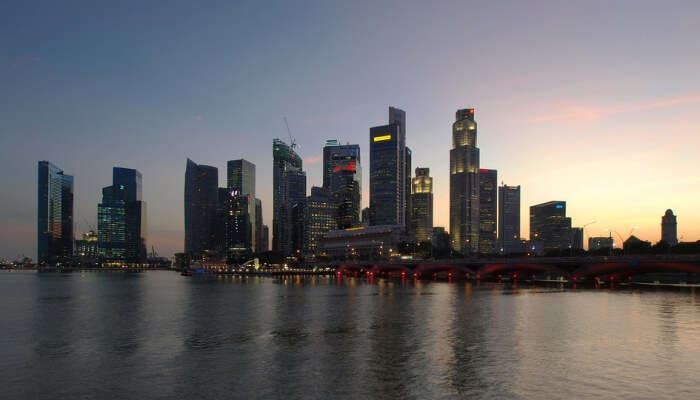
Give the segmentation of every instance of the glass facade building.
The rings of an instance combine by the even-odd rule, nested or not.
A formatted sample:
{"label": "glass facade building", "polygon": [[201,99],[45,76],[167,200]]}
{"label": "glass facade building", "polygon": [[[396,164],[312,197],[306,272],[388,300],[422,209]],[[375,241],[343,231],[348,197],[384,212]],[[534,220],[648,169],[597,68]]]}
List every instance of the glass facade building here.
{"label": "glass facade building", "polygon": [[297,203],[306,201],[306,177],[302,169],[302,160],[290,146],[278,139],[273,139],[273,242],[272,249],[285,255],[289,255],[294,252],[293,217],[293,209]]}
{"label": "glass facade building", "polygon": [[113,167],[113,185],[102,189],[102,201],[98,206],[98,250],[100,261],[107,262],[140,263],[146,261],[146,203],[141,199],[142,185],[142,177],[140,172],[134,169]]}
{"label": "glass facade building", "polygon": [[257,215],[256,194],[256,168],[254,164],[244,159],[237,160],[231,160],[227,162],[227,187],[233,196],[250,195],[252,200],[247,203],[249,208],[248,213],[251,225],[251,246],[250,251],[257,249],[258,229]]}
{"label": "glass facade building", "polygon": [[572,245],[572,238],[571,219],[566,216],[566,202],[562,201],[551,201],[530,207],[530,240],[540,246],[545,251],[567,249]]}
{"label": "glass facade building", "polygon": [[474,118],[474,109],[461,109],[456,112],[456,119],[452,127],[452,142],[453,147],[450,151],[450,232],[452,249],[465,255],[478,251],[479,235],[479,150],[476,146],[477,136],[477,125]]}
{"label": "glass facade building", "polygon": [[521,243],[520,224],[521,220],[520,215],[520,186],[513,186],[503,185],[498,188],[498,240],[501,253],[507,254],[524,251]]}
{"label": "glass facade building", "polygon": [[184,200],[185,246],[185,252],[192,255],[215,251],[216,247],[216,235],[218,191],[218,169],[211,166],[197,164],[191,160],[187,158],[185,177]]}
{"label": "glass facade building", "polygon": [[317,187],[311,187],[311,194],[306,201],[304,221],[304,252],[312,254],[320,254],[322,250],[321,242],[324,236],[327,232],[337,229],[337,208],[329,191],[323,188]]}
{"label": "glass facade building", "polygon": [[401,125],[395,124],[390,124],[370,128],[370,209],[369,216],[371,225],[400,225],[405,226],[405,168],[404,164],[405,156],[405,143],[403,138]]}
{"label": "glass facade building", "polygon": [[328,140],[323,150],[324,189],[328,190],[336,209],[336,225],[343,229],[360,225],[361,189],[361,168],[360,147],[356,144],[340,145],[337,140]]}
{"label": "glass facade building", "polygon": [[431,241],[433,226],[433,179],[429,175],[429,168],[416,168],[415,173],[416,177],[412,179],[412,186],[411,203],[412,207],[411,218],[411,231],[416,243]]}
{"label": "glass facade building", "polygon": [[48,161],[38,161],[38,199],[37,204],[38,208],[37,217],[38,224],[37,229],[37,263],[53,265],[70,261],[73,253],[73,217],[74,185],[73,176],[64,174],[62,170]]}
{"label": "glass facade building", "polygon": [[496,253],[497,232],[497,213],[498,189],[497,170],[489,169],[479,169],[479,253],[484,254],[492,254]]}

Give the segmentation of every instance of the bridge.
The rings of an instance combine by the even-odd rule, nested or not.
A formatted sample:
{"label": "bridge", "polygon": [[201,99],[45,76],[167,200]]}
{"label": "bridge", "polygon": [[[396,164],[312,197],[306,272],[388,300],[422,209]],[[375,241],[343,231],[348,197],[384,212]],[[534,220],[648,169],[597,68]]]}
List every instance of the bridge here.
{"label": "bridge", "polygon": [[600,280],[612,281],[629,279],[630,277],[654,273],[682,273],[700,276],[700,255],[638,255],[636,256],[557,257],[523,257],[507,258],[503,257],[436,260],[394,260],[372,261],[342,261],[323,263],[323,265],[334,267],[339,275],[396,277],[431,278],[439,275],[457,279],[545,279],[575,281]]}

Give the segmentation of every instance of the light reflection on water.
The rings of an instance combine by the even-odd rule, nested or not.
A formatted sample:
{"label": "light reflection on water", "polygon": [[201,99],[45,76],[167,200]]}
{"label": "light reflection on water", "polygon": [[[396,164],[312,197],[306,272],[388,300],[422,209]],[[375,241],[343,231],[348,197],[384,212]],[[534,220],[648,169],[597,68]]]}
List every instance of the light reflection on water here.
{"label": "light reflection on water", "polygon": [[46,274],[0,272],[0,319],[3,333],[0,337],[0,383],[7,398],[289,398],[603,398],[693,398],[700,389],[700,307],[695,290],[593,290],[484,284],[410,281],[327,277],[291,277],[276,279],[252,277],[189,278],[165,271],[137,274],[101,273]]}

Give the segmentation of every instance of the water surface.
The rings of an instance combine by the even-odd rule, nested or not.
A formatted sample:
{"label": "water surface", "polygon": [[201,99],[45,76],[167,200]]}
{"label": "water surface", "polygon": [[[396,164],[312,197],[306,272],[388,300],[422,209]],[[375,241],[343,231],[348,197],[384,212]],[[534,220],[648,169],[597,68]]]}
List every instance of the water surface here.
{"label": "water surface", "polygon": [[566,290],[555,287],[509,287],[492,284],[384,281],[326,277],[281,279],[261,278],[187,278],[172,272],[42,274],[12,271],[0,273],[0,397],[36,399],[75,398],[115,399],[316,398],[432,399],[437,398],[597,398],[661,399],[696,398],[700,390],[700,300],[694,290]]}

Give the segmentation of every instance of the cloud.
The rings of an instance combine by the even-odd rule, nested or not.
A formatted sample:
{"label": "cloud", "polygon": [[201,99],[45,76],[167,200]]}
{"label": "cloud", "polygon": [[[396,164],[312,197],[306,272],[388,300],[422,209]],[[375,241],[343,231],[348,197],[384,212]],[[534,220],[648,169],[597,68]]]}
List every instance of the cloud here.
{"label": "cloud", "polygon": [[678,105],[700,103],[700,94],[689,95],[656,100],[642,103],[635,103],[606,107],[569,106],[557,113],[548,115],[542,115],[532,118],[529,122],[536,123],[543,123],[564,120],[595,120],[617,114],[642,111],[668,107]]}
{"label": "cloud", "polygon": [[315,164],[321,161],[322,160],[322,156],[314,156],[310,157],[307,157],[304,161],[305,164]]}

